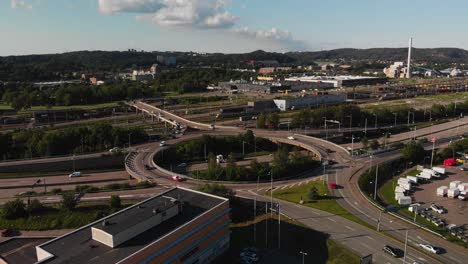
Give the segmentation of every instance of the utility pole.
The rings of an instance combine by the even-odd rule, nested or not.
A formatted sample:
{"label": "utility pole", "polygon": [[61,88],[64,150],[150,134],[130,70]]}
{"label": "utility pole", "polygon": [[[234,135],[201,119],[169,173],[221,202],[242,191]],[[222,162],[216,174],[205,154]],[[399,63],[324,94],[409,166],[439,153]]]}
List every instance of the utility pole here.
{"label": "utility pole", "polygon": [[351,137],[352,141],[351,145],[352,143],[351,148],[351,155],[353,158],[354,152],[354,138],[355,140],[354,135],[352,135],[352,139]]}
{"label": "utility pole", "polygon": [[434,137],[433,136],[431,140],[433,144],[431,158],[431,167],[432,169],[434,156],[435,146],[436,138]]}
{"label": "utility pole", "polygon": [[[270,196],[271,200],[270,203],[270,207],[274,206],[273,205],[273,170],[270,171],[271,181]],[[271,209],[270,210],[271,215],[270,213],[271,219],[273,215],[272,215],[273,213]]]}
{"label": "utility pole", "polygon": [[256,245],[256,220],[257,212],[256,214],[257,206],[257,197],[259,186],[259,174],[257,177],[257,183],[256,190],[257,188],[256,195],[254,197],[254,241]]}
{"label": "utility pole", "polygon": [[206,146],[206,142],[204,145],[204,155],[205,161],[207,161],[207,157]]}
{"label": "utility pole", "polygon": [[364,133],[366,137],[367,134],[367,118],[365,118],[365,124]]}
{"label": "utility pole", "polygon": [[377,129],[377,114],[373,114],[375,115],[375,129]]}
{"label": "utility pole", "polygon": [[242,151],[244,157],[245,155],[245,141],[243,141],[242,144]]}
{"label": "utility pole", "polygon": [[380,226],[382,214],[383,211],[380,211],[380,212],[377,225],[377,232],[380,232]]}
{"label": "utility pole", "polygon": [[393,113],[394,117],[395,115],[394,123],[394,127],[396,127],[397,123],[397,113]]}
{"label": "utility pole", "polygon": [[280,205],[279,201],[277,207],[278,211],[277,209],[278,215],[278,247],[280,250],[281,244],[281,228],[280,230],[281,219]]}
{"label": "utility pole", "polygon": [[375,180],[374,193],[374,200],[376,200],[377,192],[377,186],[378,174],[378,170],[379,166],[377,163],[376,170]]}
{"label": "utility pole", "polygon": [[408,229],[406,232],[405,241],[404,254],[403,263],[406,263],[407,250],[408,234]]}

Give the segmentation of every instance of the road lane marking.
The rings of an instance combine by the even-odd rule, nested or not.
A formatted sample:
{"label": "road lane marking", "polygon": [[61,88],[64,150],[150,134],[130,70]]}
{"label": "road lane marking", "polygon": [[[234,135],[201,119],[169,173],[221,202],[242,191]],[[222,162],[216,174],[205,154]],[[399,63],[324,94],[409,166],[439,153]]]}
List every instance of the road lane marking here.
{"label": "road lane marking", "polygon": [[461,261],[449,255],[448,257],[453,260],[459,263],[463,263]]}
{"label": "road lane marking", "polygon": [[352,231],[354,231],[356,230],[348,226],[345,226],[346,228]]}
{"label": "road lane marking", "polygon": [[329,220],[336,223],[336,220],[333,219],[329,217],[326,219],[330,219]]}
{"label": "road lane marking", "polygon": [[370,236],[365,236],[369,239],[375,241],[375,239]]}

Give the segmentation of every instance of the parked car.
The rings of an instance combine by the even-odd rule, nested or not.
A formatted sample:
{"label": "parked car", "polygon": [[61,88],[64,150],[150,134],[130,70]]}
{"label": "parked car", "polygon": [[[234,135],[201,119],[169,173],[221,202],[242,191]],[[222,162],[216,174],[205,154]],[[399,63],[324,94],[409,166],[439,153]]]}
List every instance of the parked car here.
{"label": "parked car", "polygon": [[392,247],[388,245],[386,245],[382,248],[383,252],[384,252],[390,255],[395,258],[399,258],[401,255],[401,250],[397,249],[399,248]]}
{"label": "parked car", "polygon": [[175,175],[170,178],[175,181],[180,182],[184,180],[185,179],[177,175]]}
{"label": "parked car", "polygon": [[419,246],[423,249],[432,253],[437,254],[440,252],[440,249],[432,245],[428,244],[419,244]]}
{"label": "parked car", "polygon": [[288,136],[287,139],[291,140],[295,140],[296,139],[292,136]]}
{"label": "parked car", "polygon": [[7,237],[12,235],[12,230],[7,228],[6,229],[2,229],[0,232],[0,237]]}
{"label": "parked car", "polygon": [[432,210],[440,214],[441,214],[445,213],[445,209],[444,208],[433,203],[432,203],[430,207]]}

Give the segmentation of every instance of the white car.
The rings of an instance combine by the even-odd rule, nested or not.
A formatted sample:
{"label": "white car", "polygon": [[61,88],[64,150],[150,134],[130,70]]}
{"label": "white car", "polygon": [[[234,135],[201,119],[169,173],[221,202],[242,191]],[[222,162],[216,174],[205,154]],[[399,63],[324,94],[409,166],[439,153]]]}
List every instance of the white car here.
{"label": "white car", "polygon": [[291,140],[295,140],[296,139],[292,136],[288,136],[287,139]]}
{"label": "white car", "polygon": [[177,165],[178,166],[176,167],[183,168],[187,167],[187,163],[181,163]]}
{"label": "white car", "polygon": [[444,208],[433,203],[434,204],[431,204],[430,208],[434,211],[440,214],[442,214],[446,211],[445,210]]}
{"label": "white car", "polygon": [[419,246],[425,250],[435,254],[438,254],[440,251],[440,249],[432,245],[428,244],[419,244]]}
{"label": "white car", "polygon": [[116,147],[113,148],[108,151],[111,153],[115,153],[120,151],[120,148]]}
{"label": "white car", "polygon": [[161,141],[159,145],[162,147],[165,146],[166,142],[165,144],[165,141]]}
{"label": "white car", "polygon": [[79,172],[74,172],[70,174],[69,173],[69,178],[78,177],[82,176],[81,175],[81,173]]}

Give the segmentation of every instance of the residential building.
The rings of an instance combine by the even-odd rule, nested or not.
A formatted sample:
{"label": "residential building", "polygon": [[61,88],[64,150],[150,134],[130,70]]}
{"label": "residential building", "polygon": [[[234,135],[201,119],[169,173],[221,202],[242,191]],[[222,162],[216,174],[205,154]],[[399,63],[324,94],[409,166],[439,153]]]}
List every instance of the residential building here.
{"label": "residential building", "polygon": [[65,235],[59,237],[36,247],[37,264],[52,264],[61,263],[65,264],[100,263],[210,263],[217,257],[230,247],[230,233],[229,229],[230,219],[229,200],[224,198],[179,187],[176,187],[81,228]]}

